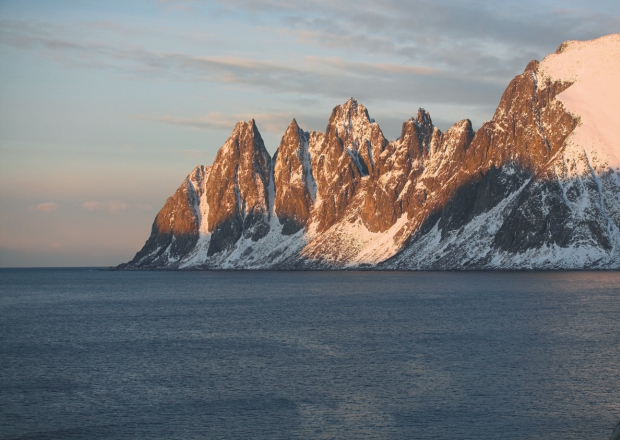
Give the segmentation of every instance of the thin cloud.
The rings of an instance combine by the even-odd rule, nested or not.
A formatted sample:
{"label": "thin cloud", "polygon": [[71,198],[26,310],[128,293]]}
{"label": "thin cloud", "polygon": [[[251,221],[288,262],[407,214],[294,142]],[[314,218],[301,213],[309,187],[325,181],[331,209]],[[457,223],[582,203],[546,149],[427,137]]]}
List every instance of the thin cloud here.
{"label": "thin cloud", "polygon": [[[207,22],[220,13],[233,22],[247,20],[249,11],[253,18],[249,26],[257,32],[280,33],[295,49],[293,54],[265,61],[263,54],[236,52],[236,56],[197,55],[179,50],[155,50],[150,39],[130,38],[124,26],[106,22],[91,22],[72,26],[4,20],[0,21],[0,44],[37,52],[69,67],[110,70],[142,80],[146,78],[213,83],[234,89],[272,93],[276,100],[291,98],[321,99],[340,103],[343,97],[353,96],[363,102],[378,101],[428,107],[477,108],[490,116],[510,78],[519,73],[532,58],[539,58],[554,50],[565,39],[585,39],[616,31],[619,23],[620,7],[570,9],[553,7],[554,3],[536,6],[537,14],[532,14],[533,0],[518,2],[387,0],[381,3],[346,0],[309,0],[301,4],[274,0],[234,0],[218,2],[165,0],[158,3],[165,9],[191,9],[191,14],[203,17]],[[173,115],[136,117],[196,129],[231,129],[236,121],[225,115],[210,114],[198,118]],[[294,114],[283,113],[279,115],[232,115],[241,119],[255,118],[266,132],[281,133]],[[340,53],[339,57],[302,56],[309,53],[330,53]],[[153,37],[153,29],[140,31]]]}
{"label": "thin cloud", "polygon": [[[339,99],[344,95],[366,99],[371,96],[380,96],[383,100],[406,102],[435,102],[488,105],[491,100],[495,102],[502,88],[487,78],[456,75],[433,67],[401,65],[394,63],[363,63],[334,59],[310,57],[294,68],[288,63],[271,62],[248,58],[196,56],[178,52],[160,52],[138,47],[121,47],[99,42],[82,41],[77,43],[68,35],[58,34],[56,28],[49,29],[42,25],[37,28],[10,23],[4,27],[2,42],[23,49],[38,50],[68,65],[122,71],[142,76],[156,76],[197,81],[207,81],[256,88],[276,93],[326,97],[332,99]],[[174,119],[170,117],[170,123],[199,127],[217,127],[220,123],[206,120],[199,121]]]}
{"label": "thin cloud", "polygon": [[254,119],[261,131],[279,134],[282,134],[290,123],[294,116],[292,113],[254,113],[228,115],[217,112],[212,112],[203,116],[194,118],[188,117],[177,117],[169,115],[159,116],[139,115],[132,118],[198,129],[214,129],[232,131],[237,122],[242,121],[247,121]]}
{"label": "thin cloud", "polygon": [[82,207],[87,210],[91,212],[100,211],[105,211],[111,214],[113,214],[126,210],[129,206],[124,202],[116,200],[103,202],[97,201],[87,201],[82,203]]}
{"label": "thin cloud", "polygon": [[[447,38],[451,40],[486,40],[505,44],[532,45],[557,44],[556,40],[570,33],[582,38],[588,33],[613,32],[620,12],[620,7],[609,2],[600,10],[595,10],[596,5],[583,2],[581,7],[566,7],[564,3],[551,1],[545,4],[531,0],[492,2],[478,0],[468,1],[387,0],[380,2],[361,2],[357,0],[307,0],[301,5],[287,1],[261,0],[219,0],[220,7],[230,13],[249,11],[259,14],[279,14],[282,23],[287,27],[308,31],[316,31],[316,36],[322,35],[329,39],[332,35],[356,37],[368,35],[377,40],[391,42],[394,46],[433,42]],[[346,44],[358,38],[345,38]],[[370,40],[361,39],[365,44]],[[335,39],[329,43],[337,44]]]}
{"label": "thin cloud", "polygon": [[204,151],[188,149],[182,151],[182,155],[192,158],[201,158],[205,156],[205,152]]}
{"label": "thin cloud", "polygon": [[[283,113],[266,113],[225,115],[221,113],[214,112],[200,117],[174,117],[169,115],[163,116],[137,116],[133,118],[196,129],[220,129],[228,132],[232,131],[237,122],[254,119],[261,132],[283,135],[294,117],[297,121],[298,125],[306,131],[324,131],[328,123],[329,111],[322,115]],[[412,114],[404,112],[400,115],[395,114],[375,113],[370,114],[381,127],[385,135],[393,139],[399,136],[402,124],[415,114],[416,108]],[[199,158],[205,156],[205,152],[197,150],[185,150],[181,153],[186,157]],[[451,126],[457,120],[451,121],[439,118],[434,120],[435,124],[444,130]]]}
{"label": "thin cloud", "polygon": [[96,201],[90,201],[82,203],[82,207],[89,211],[94,211],[101,210],[104,206],[105,205],[100,202]]}
{"label": "thin cloud", "polygon": [[58,205],[57,203],[53,202],[47,202],[36,205],[35,209],[40,212],[49,213],[57,210],[59,206]]}
{"label": "thin cloud", "polygon": [[114,213],[125,210],[129,207],[126,203],[119,201],[111,201],[109,202],[108,203],[108,212],[113,213]]}
{"label": "thin cloud", "polygon": [[227,115],[217,112],[212,112],[200,117],[195,118],[187,117],[181,117],[169,115],[159,116],[141,115],[131,116],[135,119],[150,121],[198,129],[220,129],[231,130],[238,121],[245,119],[245,116],[235,116]]}
{"label": "thin cloud", "polygon": [[196,10],[195,6],[196,4],[196,0],[158,0],[157,3],[165,8],[165,9],[174,11],[195,12]]}
{"label": "thin cloud", "polygon": [[498,2],[468,1],[387,0],[380,2],[360,2],[356,0],[335,0],[331,1],[309,0],[302,4],[270,0],[227,0],[219,2],[221,9],[241,17],[249,11],[260,17],[271,17],[271,26],[278,24],[282,32],[304,44],[312,44],[318,47],[350,50],[354,53],[403,58],[421,64],[447,68],[464,73],[483,72],[506,77],[514,74],[515,69],[522,68],[530,59],[546,55],[567,39],[591,39],[607,33],[617,32],[620,15],[620,6],[608,3],[597,11],[594,4],[584,2],[582,7],[567,8],[560,1],[541,4],[532,0]]}

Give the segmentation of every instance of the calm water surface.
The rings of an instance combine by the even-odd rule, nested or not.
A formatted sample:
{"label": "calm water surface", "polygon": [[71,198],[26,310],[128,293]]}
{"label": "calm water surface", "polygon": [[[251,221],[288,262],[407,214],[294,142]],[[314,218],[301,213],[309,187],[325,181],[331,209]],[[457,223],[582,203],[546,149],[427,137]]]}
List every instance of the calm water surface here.
{"label": "calm water surface", "polygon": [[4,269],[0,271],[0,438],[265,438],[545,439],[607,439],[620,417],[620,272],[541,273],[206,272],[110,272],[79,269]]}

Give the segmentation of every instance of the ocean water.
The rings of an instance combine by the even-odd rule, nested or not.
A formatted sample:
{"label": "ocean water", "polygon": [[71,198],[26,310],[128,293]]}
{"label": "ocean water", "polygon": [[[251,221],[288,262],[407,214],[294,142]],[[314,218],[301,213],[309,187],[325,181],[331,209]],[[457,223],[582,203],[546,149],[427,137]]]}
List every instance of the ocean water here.
{"label": "ocean water", "polygon": [[236,439],[387,438],[434,439],[608,439],[620,416],[620,272],[447,272],[114,272],[80,269],[4,269],[0,271],[0,438],[45,439],[231,438]]}

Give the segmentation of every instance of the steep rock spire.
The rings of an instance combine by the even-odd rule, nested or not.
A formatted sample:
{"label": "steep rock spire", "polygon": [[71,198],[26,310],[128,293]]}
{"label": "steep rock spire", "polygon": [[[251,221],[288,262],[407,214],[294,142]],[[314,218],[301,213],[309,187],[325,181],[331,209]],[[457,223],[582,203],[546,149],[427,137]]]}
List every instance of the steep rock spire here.
{"label": "steep rock spire", "polygon": [[280,222],[283,226],[283,235],[289,235],[294,233],[306,226],[316,195],[316,186],[312,172],[309,148],[309,133],[305,132],[298,126],[297,121],[293,119],[286,131],[274,156],[275,166],[274,170],[275,186],[275,212]]}
{"label": "steep rock spire", "polygon": [[209,202],[208,225],[212,235],[208,250],[209,256],[232,247],[242,236],[257,241],[269,232],[269,185],[271,173],[271,157],[265,148],[264,143],[254,120],[237,123],[230,137],[219,151],[214,162],[207,186],[207,198]]}
{"label": "steep rock spire", "polygon": [[434,127],[429,113],[425,110],[420,108],[415,119],[413,117],[403,124],[400,140],[401,145],[405,147],[411,160],[428,157],[430,150]]}
{"label": "steep rock spire", "polygon": [[375,161],[388,144],[379,127],[369,116],[366,108],[352,98],[345,103],[334,108],[330,117],[325,134],[320,146],[310,147],[313,152],[312,167],[317,185],[317,200],[314,217],[317,222],[319,230],[325,230],[341,219],[355,196],[362,182],[360,178],[373,174],[377,165]]}

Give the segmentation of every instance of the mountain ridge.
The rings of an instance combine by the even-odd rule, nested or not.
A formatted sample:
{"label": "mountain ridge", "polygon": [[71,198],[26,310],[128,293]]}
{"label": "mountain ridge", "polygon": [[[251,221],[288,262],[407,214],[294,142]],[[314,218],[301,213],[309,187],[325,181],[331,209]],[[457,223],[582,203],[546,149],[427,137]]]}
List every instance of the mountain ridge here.
{"label": "mountain ridge", "polygon": [[508,85],[493,116],[475,132],[467,119],[457,122],[444,133],[433,125],[430,114],[423,109],[404,123],[400,138],[389,142],[363,105],[352,98],[333,109],[325,133],[304,131],[293,119],[272,159],[267,151],[254,120],[238,123],[210,167],[197,166],[157,215],[147,244],[122,269],[522,269],[620,269],[620,135],[612,124],[620,118],[620,110],[612,98],[619,96],[620,34],[594,40],[563,43],[558,51],[539,62],[534,60]]}

